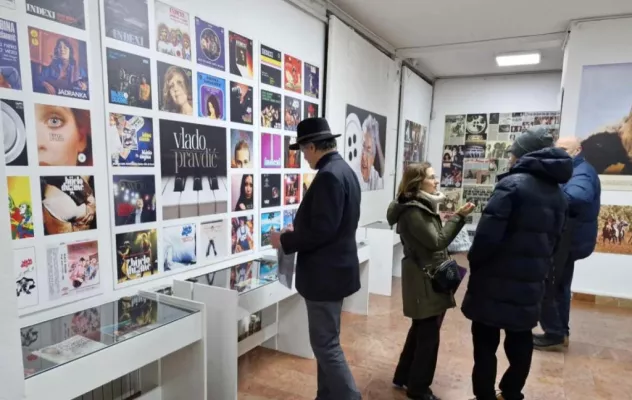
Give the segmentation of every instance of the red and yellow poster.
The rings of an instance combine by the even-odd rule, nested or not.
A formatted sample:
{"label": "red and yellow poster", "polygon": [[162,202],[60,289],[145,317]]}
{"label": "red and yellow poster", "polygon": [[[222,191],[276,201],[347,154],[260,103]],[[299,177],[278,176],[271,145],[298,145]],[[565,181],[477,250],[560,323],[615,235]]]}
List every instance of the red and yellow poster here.
{"label": "red and yellow poster", "polygon": [[14,240],[30,238],[34,237],[34,230],[30,182],[29,176],[9,176],[7,178],[9,210],[12,238]]}

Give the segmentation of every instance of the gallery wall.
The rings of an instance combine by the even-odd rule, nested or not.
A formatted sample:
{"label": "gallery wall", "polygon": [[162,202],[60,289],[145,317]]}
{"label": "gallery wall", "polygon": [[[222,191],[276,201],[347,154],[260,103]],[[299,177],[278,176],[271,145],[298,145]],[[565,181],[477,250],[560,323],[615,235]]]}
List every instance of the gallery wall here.
{"label": "gallery wall", "polygon": [[[15,7],[2,12],[3,35],[15,30],[20,54],[16,69],[22,73],[20,88],[13,80],[0,88],[3,109],[16,118],[25,113],[28,162],[21,153],[13,155],[6,174],[10,177],[9,194],[15,196],[15,220],[13,248],[24,267],[35,261],[38,268],[17,268],[29,290],[27,271],[35,274],[41,296],[31,303],[22,301],[20,325],[28,325],[103,303],[124,296],[171,283],[174,278],[186,279],[250,260],[268,246],[260,229],[274,225],[274,229],[290,224],[312,172],[304,162],[283,150],[295,137],[295,120],[321,111],[326,24],[281,0],[206,1],[130,0],[121,8],[105,6],[115,2],[16,0]],[[81,121],[91,140],[90,149],[80,140],[80,151],[71,164],[45,164],[36,127],[29,125],[41,104],[90,110],[90,119]],[[78,65],[89,77],[89,89],[47,94],[36,84],[56,45],[62,38],[79,57]],[[77,201],[85,211],[98,204],[84,229],[57,230],[51,235],[52,225],[43,224],[43,195],[59,182],[43,179],[49,176],[62,180],[57,188],[69,196],[73,185],[89,201]],[[50,297],[51,265],[61,266],[60,281],[69,281],[70,259],[81,251],[101,266],[94,275],[70,296],[63,291],[55,298]],[[41,7],[26,8],[27,2],[50,7],[67,7],[56,11],[85,18],[66,18],[67,25],[44,17]],[[2,53],[3,76],[15,69],[9,53]],[[36,34],[52,43],[50,49],[34,50]],[[138,15],[134,29],[125,25],[120,13]],[[19,215],[22,201],[33,209],[29,221]],[[238,229],[242,218],[248,234],[240,246]],[[251,196],[239,190],[240,186],[254,188]],[[40,69],[34,70],[36,53],[40,55]],[[52,115],[46,121],[57,124],[61,117]],[[273,117],[275,107],[281,117]],[[56,137],[51,130],[48,140]],[[280,19],[284,24],[270,24]]]}
{"label": "gallery wall", "polygon": [[[577,136],[582,139],[593,137],[601,132],[616,132],[621,134],[630,130],[618,129],[621,123],[632,110],[632,87],[629,83],[632,79],[632,18],[617,19],[580,23],[572,27],[566,50],[562,85],[564,93],[562,113],[561,136]],[[597,251],[590,257],[577,263],[573,283],[573,291],[576,292],[623,298],[632,298],[632,289],[629,284],[632,279],[631,259],[632,245],[628,231],[620,243],[604,242],[603,229],[609,218],[620,219],[629,224],[632,213],[632,173],[629,168],[629,159],[620,164],[616,153],[596,153],[595,159],[591,161],[601,173],[604,167],[612,167],[615,172],[621,165],[626,164],[623,171],[610,175],[602,175],[602,204]],[[606,143],[603,148],[613,151],[622,143]],[[585,142],[582,149],[592,155],[592,145]]]}
{"label": "gallery wall", "polygon": [[433,94],[433,86],[428,83],[404,65],[402,69],[402,80],[400,113],[397,154],[395,194],[403,173],[404,167],[407,163],[423,161],[427,158],[429,128]]}
{"label": "gallery wall", "polygon": [[[400,82],[400,69],[397,63],[388,57],[334,16],[329,21],[326,102],[326,116],[334,132],[343,135],[338,141],[338,149],[355,171],[363,187],[361,209],[360,225],[385,219],[386,210],[392,198],[395,183],[398,105]],[[372,133],[377,140],[367,139],[367,132]]]}

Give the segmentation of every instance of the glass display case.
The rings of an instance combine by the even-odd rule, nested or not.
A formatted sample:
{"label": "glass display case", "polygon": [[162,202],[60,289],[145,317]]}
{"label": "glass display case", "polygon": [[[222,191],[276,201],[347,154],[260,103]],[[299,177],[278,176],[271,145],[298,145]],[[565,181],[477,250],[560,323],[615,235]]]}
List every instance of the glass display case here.
{"label": "glass display case", "polygon": [[105,349],[119,343],[182,319],[199,311],[182,308],[139,296],[130,296],[92,308],[27,327],[21,329],[22,351],[24,359],[25,378],[29,378]]}
{"label": "glass display case", "polygon": [[278,264],[275,258],[271,257],[264,257],[255,260],[239,264],[220,270],[189,279],[190,282],[204,284],[212,286],[235,290],[240,294],[245,294],[256,289],[269,285],[279,280],[279,271]]}

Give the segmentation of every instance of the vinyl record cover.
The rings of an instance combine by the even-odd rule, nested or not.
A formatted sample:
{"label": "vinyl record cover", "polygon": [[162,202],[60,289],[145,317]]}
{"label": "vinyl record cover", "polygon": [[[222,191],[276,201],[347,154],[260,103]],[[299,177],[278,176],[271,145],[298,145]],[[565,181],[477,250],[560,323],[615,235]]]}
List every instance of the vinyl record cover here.
{"label": "vinyl record cover", "polygon": [[304,94],[310,97],[319,98],[320,76],[319,72],[319,68],[308,63],[304,63]]}
{"label": "vinyl record cover", "polygon": [[32,81],[34,92],[86,100],[90,100],[86,42],[61,35],[36,28],[28,27]]}
{"label": "vinyl record cover", "polygon": [[267,46],[261,44],[260,51],[261,67],[260,65],[261,83],[279,88],[282,86],[282,74],[281,70],[282,64],[282,53],[279,51]]}
{"label": "vinyl record cover", "polygon": [[55,300],[66,297],[73,297],[91,291],[99,289],[100,283],[100,269],[98,249],[98,242],[95,240],[49,246],[47,250],[48,288],[50,300]]}
{"label": "vinyl record cover", "polygon": [[154,137],[153,120],[150,118],[132,115],[113,113],[109,114],[107,131],[109,151],[112,166],[117,167],[153,167],[155,162],[154,157]]}
{"label": "vinyl record cover", "polygon": [[253,77],[253,44],[252,40],[243,36],[233,32],[229,32],[230,62],[229,62],[231,74],[245,78],[252,79]]}
{"label": "vinyl record cover", "polygon": [[284,181],[284,205],[297,205],[301,202],[300,187],[300,174],[285,174]]}
{"label": "vinyl record cover", "polygon": [[238,292],[242,292],[246,290],[253,278],[253,262],[242,263],[231,268],[230,283],[230,290],[237,290]]}
{"label": "vinyl record cover", "polygon": [[20,101],[0,99],[0,121],[2,125],[2,130],[4,137],[5,164],[8,166],[28,166],[27,137],[24,116],[24,103]]}
{"label": "vinyl record cover", "polygon": [[281,206],[281,174],[261,174],[261,208],[266,208],[277,207]]}
{"label": "vinyl record cover", "polygon": [[164,271],[169,271],[187,268],[197,265],[197,245],[196,224],[186,224],[179,226],[165,227],[163,230],[163,253],[164,251],[163,263]]}
{"label": "vinyl record cover", "polygon": [[231,223],[231,253],[236,254],[250,251],[255,249],[254,236],[254,224],[253,215],[247,215],[249,216],[233,217]]}
{"label": "vinyl record cover", "polygon": [[158,0],[155,3],[156,45],[156,50],[161,53],[169,55],[186,60],[191,61],[191,39],[189,13]]}
{"label": "vinyl record cover", "polygon": [[224,79],[198,72],[197,76],[198,94],[198,115],[213,120],[226,120],[226,82]]}
{"label": "vinyl record cover", "polygon": [[65,166],[70,167],[93,166],[91,114],[89,110],[79,109],[47,104],[35,104],[35,128],[37,139],[39,165],[44,167],[51,166]]}
{"label": "vinyl record cover", "polygon": [[230,82],[230,91],[231,122],[253,125],[253,88],[247,85],[235,82]]}
{"label": "vinyl record cover", "polygon": [[139,296],[132,296],[119,299],[116,313],[115,324],[102,327],[101,332],[110,336],[116,337],[120,340],[131,338],[151,329],[154,324],[158,321],[158,309],[153,301]]}
{"label": "vinyl record cover", "polygon": [[196,17],[195,22],[196,36],[197,62],[202,65],[224,71],[225,69],[225,49],[224,28],[216,26]]}
{"label": "vinyl record cover", "polygon": [[152,80],[151,76],[150,59],[114,49],[106,48],[107,65],[108,93],[109,103],[114,104],[150,109],[152,108]]}
{"label": "vinyl record cover", "polygon": [[305,119],[310,118],[314,118],[319,117],[319,108],[318,104],[312,103],[305,101],[304,102],[304,110],[303,114]]}
{"label": "vinyl record cover", "polygon": [[95,193],[94,176],[86,176],[68,175],[66,176],[41,176],[40,181],[42,208],[44,223],[44,231],[46,235],[54,235],[82,231],[93,230],[97,228],[97,205]]}
{"label": "vinyl record cover", "polygon": [[244,130],[231,129],[231,168],[244,168],[248,169],[254,167],[253,157],[254,155],[253,132]]}
{"label": "vinyl record cover", "polygon": [[296,150],[292,150],[288,147],[292,144],[296,142],[296,137],[284,136],[284,165],[286,169],[301,169],[301,155],[300,151]]}
{"label": "vinyl record cover", "polygon": [[204,261],[202,262],[213,263],[218,262],[226,258],[229,254],[229,249],[228,242],[230,225],[228,220],[215,220],[217,221],[212,221],[201,223],[200,234],[201,234],[200,243],[200,253],[198,257]]}
{"label": "vinyl record cover", "polygon": [[290,96],[285,96],[284,117],[284,130],[291,131],[295,132],[299,123],[302,121],[302,113],[301,100]]}
{"label": "vinyl record cover", "polygon": [[113,175],[113,192],[114,216],[115,226],[130,225],[137,225],[156,221],[156,198],[155,177],[152,175]]}
{"label": "vinyl record cover", "polygon": [[16,23],[12,21],[0,18],[0,88],[22,90],[22,84],[19,53],[17,27]]}
{"label": "vinyl record cover", "polygon": [[105,33],[107,37],[133,45],[145,48],[149,48],[149,37],[148,0],[104,0],[104,9]]}
{"label": "vinyl record cover", "polygon": [[13,255],[14,273],[16,281],[16,293],[18,300],[18,308],[22,309],[34,306],[39,303],[39,297],[40,283],[37,276],[37,266],[34,247],[28,247],[13,250]]}
{"label": "vinyl record cover", "polygon": [[265,128],[282,129],[282,113],[281,106],[282,98],[281,94],[276,93],[264,90],[261,90],[261,127]]}
{"label": "vinyl record cover", "polygon": [[132,232],[121,233],[116,235],[116,241],[117,279],[119,284],[127,281],[141,279],[158,273],[158,257],[157,234],[156,229],[151,229]]}
{"label": "vinyl record cover", "polygon": [[283,229],[293,229],[294,220],[296,216],[297,210],[298,209],[292,209],[290,210],[284,210],[283,213]]}
{"label": "vinyl record cover", "polygon": [[56,365],[68,363],[76,359],[98,351],[106,347],[106,345],[104,344],[79,335],[75,335],[63,341],[33,352],[33,354]]}
{"label": "vinyl record cover", "polygon": [[254,175],[250,174],[232,174],[231,192],[232,190],[231,199],[232,210],[236,212],[248,210],[252,210],[254,207]]}
{"label": "vinyl record cover", "polygon": [[267,260],[260,260],[259,263],[259,276],[258,274],[260,280],[266,282],[272,282],[278,280],[278,262]]}
{"label": "vinyl record cover", "polygon": [[282,137],[283,136],[269,133],[263,133],[261,137],[261,168],[282,168]]}
{"label": "vinyl record cover", "polygon": [[302,61],[292,56],[285,54],[284,61],[284,89],[297,93],[302,93],[302,71],[303,73]]}
{"label": "vinyl record cover", "polygon": [[76,28],[85,30],[84,0],[26,0],[26,12],[29,14]]}
{"label": "vinyl record cover", "polygon": [[34,237],[34,229],[33,208],[31,195],[30,178],[27,176],[7,176],[7,186],[9,198],[8,201],[8,210],[10,218],[10,223],[12,238],[14,240],[26,239]]}
{"label": "vinyl record cover", "polygon": [[282,224],[282,216],[280,210],[275,212],[269,212],[261,214],[260,230],[261,242],[261,247],[267,247],[271,245],[270,238],[271,233],[276,232],[280,232]]}
{"label": "vinyl record cover", "polygon": [[157,61],[157,66],[158,82],[160,93],[158,97],[160,111],[168,112],[186,115],[193,115],[192,90],[192,71],[189,69]]}

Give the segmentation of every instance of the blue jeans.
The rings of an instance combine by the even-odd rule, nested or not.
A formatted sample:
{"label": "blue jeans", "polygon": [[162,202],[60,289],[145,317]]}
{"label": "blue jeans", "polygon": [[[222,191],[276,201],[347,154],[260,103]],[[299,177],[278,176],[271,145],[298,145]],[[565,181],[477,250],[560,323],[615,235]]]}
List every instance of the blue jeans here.
{"label": "blue jeans", "polygon": [[571,296],[571,287],[574,271],[574,261],[570,257],[565,264],[561,279],[554,285],[553,290],[552,299],[543,303],[542,307],[540,323],[546,335],[554,339],[562,340],[570,334],[569,322],[570,318]]}

